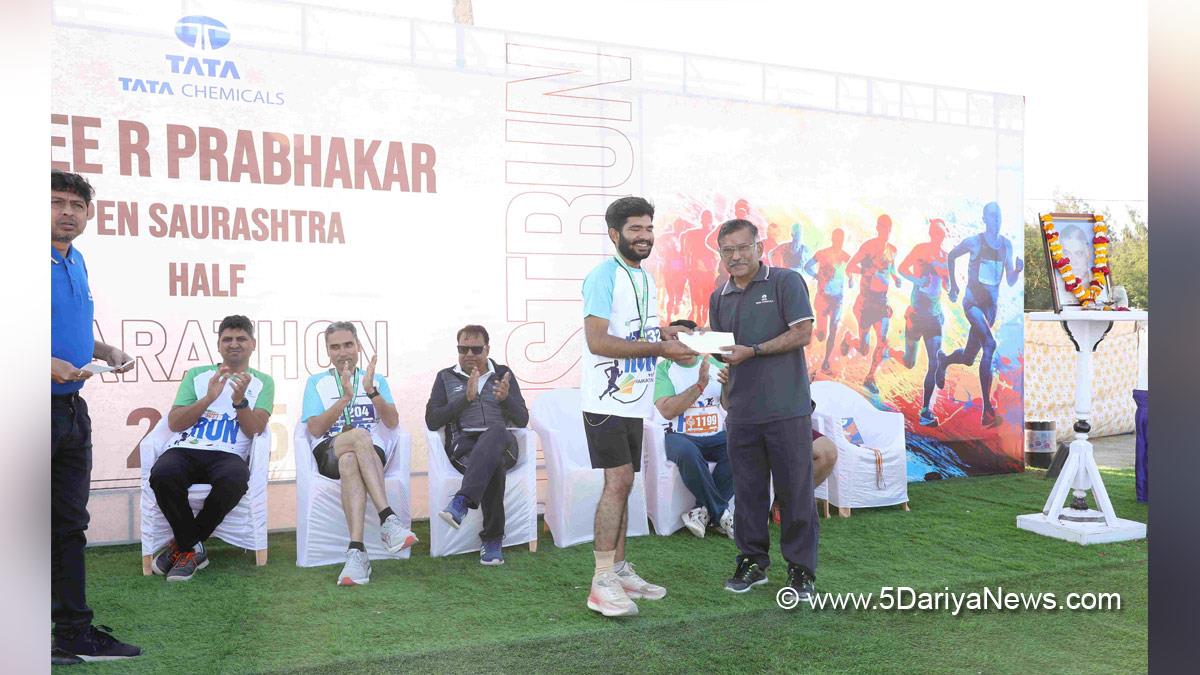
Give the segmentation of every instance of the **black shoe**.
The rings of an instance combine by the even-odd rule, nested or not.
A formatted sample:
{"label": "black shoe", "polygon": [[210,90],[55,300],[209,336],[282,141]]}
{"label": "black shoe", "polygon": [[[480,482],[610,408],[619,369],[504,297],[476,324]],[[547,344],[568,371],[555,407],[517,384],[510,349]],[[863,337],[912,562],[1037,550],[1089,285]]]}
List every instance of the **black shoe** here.
{"label": "black shoe", "polygon": [[757,563],[739,556],[739,561],[734,576],[726,581],[724,586],[725,590],[737,593],[745,593],[755,586],[767,583],[768,578],[765,572]]}
{"label": "black shoe", "polygon": [[814,586],[815,578],[807,569],[799,565],[789,564],[787,580],[785,585],[794,589],[797,594],[797,598],[799,602],[811,602],[811,598],[815,590]]}
{"label": "black shoe", "polygon": [[52,647],[51,658],[52,665],[74,665],[84,663],[83,659],[58,647]]}
{"label": "black shoe", "polygon": [[111,634],[112,629],[105,626],[92,625],[73,636],[56,636],[53,645],[55,649],[71,654],[85,662],[115,660],[136,657],[141,654],[140,648],[119,641]]}

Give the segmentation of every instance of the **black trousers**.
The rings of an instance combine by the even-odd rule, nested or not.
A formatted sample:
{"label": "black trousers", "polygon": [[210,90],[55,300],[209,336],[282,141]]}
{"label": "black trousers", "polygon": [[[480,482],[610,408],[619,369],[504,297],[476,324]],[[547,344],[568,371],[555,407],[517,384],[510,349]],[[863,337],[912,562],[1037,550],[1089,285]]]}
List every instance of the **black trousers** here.
{"label": "black trousers", "polygon": [[94,614],[86,603],[86,576],[84,556],[87,529],[90,518],[87,508],[89,498],[92,461],[91,424],[86,403],[78,394],[51,397],[52,442],[51,447],[51,561],[52,617],[55,635],[70,636],[90,625]]}
{"label": "black trousers", "polygon": [[[158,505],[171,527],[178,547],[185,550],[209,538],[214,530],[237,504],[248,489],[249,467],[245,459],[227,452],[189,449],[174,447],[166,450],[156,461],[151,471],[149,481]],[[194,516],[188,500],[188,488],[194,484],[210,484],[212,489],[199,513]]]}
{"label": "black trousers", "polygon": [[461,488],[456,494],[464,497],[471,508],[481,508],[484,526],[479,536],[485,541],[503,538],[505,526],[504,497],[507,470],[515,465],[518,452],[516,437],[497,421],[481,433],[462,433],[455,438],[453,447],[446,451],[452,463],[464,476]]}
{"label": "black trousers", "polygon": [[728,450],[732,465],[735,491],[735,542],[742,556],[758,563],[765,570],[770,564],[769,554],[770,482],[773,478],[776,497],[780,504],[781,516],[780,548],[786,561],[804,567],[815,576],[819,533],[819,523],[815,505],[812,466],[811,417],[803,416],[760,424],[727,422]]}

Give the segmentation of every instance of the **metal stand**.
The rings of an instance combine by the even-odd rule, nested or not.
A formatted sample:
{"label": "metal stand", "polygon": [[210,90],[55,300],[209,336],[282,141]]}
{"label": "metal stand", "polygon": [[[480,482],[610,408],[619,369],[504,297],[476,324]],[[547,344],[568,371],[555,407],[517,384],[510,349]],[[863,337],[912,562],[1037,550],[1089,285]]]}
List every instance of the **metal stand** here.
{"label": "metal stand", "polygon": [[[1146,311],[1113,312],[1065,310],[1061,313],[1044,312],[1032,313],[1030,319],[1061,322],[1077,349],[1075,401],[1076,412],[1075,439],[1070,445],[1069,456],[1041,512],[1017,516],[1016,523],[1018,528],[1082,544],[1103,543],[1145,538],[1146,524],[1117,518],[1094,459],[1092,444],[1088,440],[1091,405],[1091,358],[1094,350],[1116,321],[1147,320]],[[1099,510],[1087,508],[1087,491],[1091,491]],[[1065,504],[1069,491],[1071,495],[1070,505]]]}

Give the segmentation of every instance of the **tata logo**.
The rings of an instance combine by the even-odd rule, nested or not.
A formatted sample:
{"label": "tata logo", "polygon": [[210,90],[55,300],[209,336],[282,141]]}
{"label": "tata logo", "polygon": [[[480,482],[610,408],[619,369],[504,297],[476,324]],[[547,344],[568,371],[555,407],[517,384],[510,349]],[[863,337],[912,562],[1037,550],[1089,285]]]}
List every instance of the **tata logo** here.
{"label": "tata logo", "polygon": [[[225,24],[214,18],[199,15],[184,17],[177,22],[175,32],[179,40],[190,47],[204,51],[218,49],[228,44],[231,38],[230,34]],[[166,59],[170,65],[171,74],[192,75],[203,77],[226,79],[241,79],[234,61],[215,58],[167,54]]]}
{"label": "tata logo", "polygon": [[224,23],[211,17],[194,15],[181,18],[176,24],[175,32],[180,41],[190,47],[203,50],[218,49],[228,44],[231,38],[230,32]]}
{"label": "tata logo", "polygon": [[763,294],[760,300],[756,301],[755,305],[768,304],[773,304],[775,300],[768,298],[768,294]]}

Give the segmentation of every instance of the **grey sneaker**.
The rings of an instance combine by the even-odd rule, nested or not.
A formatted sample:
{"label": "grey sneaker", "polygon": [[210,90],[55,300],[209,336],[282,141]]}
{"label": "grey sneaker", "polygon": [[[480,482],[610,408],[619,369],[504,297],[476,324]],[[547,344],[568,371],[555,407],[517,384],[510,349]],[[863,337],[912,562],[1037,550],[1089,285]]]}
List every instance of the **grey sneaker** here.
{"label": "grey sneaker", "polygon": [[587,603],[588,608],[609,617],[638,615],[637,605],[629,598],[616,574],[611,571],[593,576],[590,593]]}
{"label": "grey sneaker", "polygon": [[395,515],[391,515],[386,518],[381,527],[381,539],[385,549],[390,553],[396,553],[410,547],[418,541],[412,531],[402,525],[400,519]]}
{"label": "grey sneaker", "polygon": [[649,583],[640,577],[635,571],[632,565],[627,560],[616,574],[619,582],[627,595],[631,599],[657,600],[666,596],[668,590],[663,587]]}
{"label": "grey sneaker", "polygon": [[347,554],[347,560],[339,574],[337,584],[343,586],[364,585],[368,583],[371,571],[371,564],[368,556],[365,551],[360,551],[356,549],[348,549]]}
{"label": "grey sneaker", "polygon": [[734,539],[734,516],[732,506],[723,513],[719,522],[719,529],[731,539]]}
{"label": "grey sneaker", "polygon": [[703,506],[698,506],[682,514],[682,519],[685,526],[692,534],[699,538],[704,538],[709,519],[709,515],[707,509]]}

